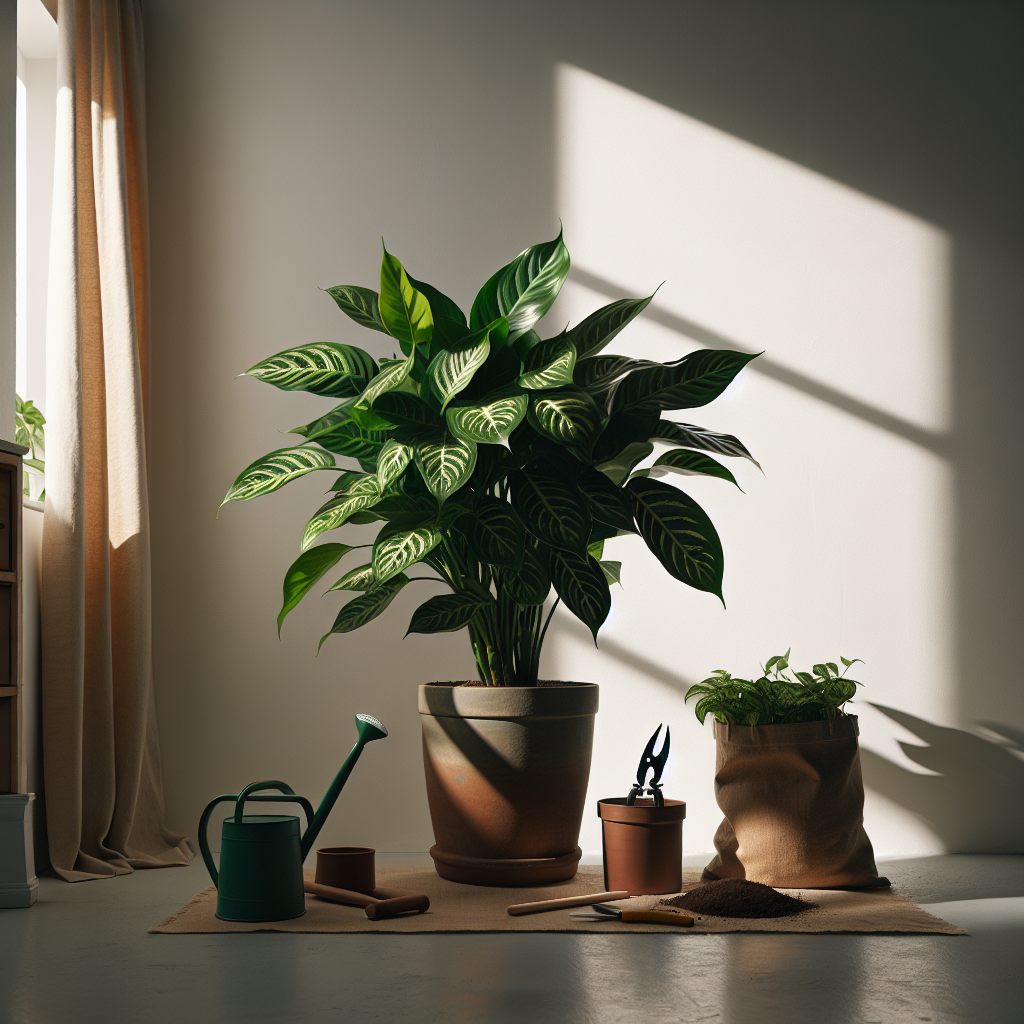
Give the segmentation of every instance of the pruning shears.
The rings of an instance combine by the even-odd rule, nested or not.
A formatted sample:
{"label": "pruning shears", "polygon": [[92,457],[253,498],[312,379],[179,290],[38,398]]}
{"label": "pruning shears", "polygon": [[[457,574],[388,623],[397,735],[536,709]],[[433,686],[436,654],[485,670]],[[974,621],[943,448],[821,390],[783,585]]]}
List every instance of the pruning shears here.
{"label": "pruning shears", "polygon": [[[635,784],[626,799],[627,806],[634,806],[638,796],[642,796],[645,791],[653,797],[655,806],[664,807],[664,800],[660,781],[667,761],[670,747],[670,728],[665,725],[665,733],[661,749],[657,755],[654,754],[654,748],[662,727],[660,723],[644,750],[637,771]],[[653,771],[650,781],[646,782],[649,769]]]}

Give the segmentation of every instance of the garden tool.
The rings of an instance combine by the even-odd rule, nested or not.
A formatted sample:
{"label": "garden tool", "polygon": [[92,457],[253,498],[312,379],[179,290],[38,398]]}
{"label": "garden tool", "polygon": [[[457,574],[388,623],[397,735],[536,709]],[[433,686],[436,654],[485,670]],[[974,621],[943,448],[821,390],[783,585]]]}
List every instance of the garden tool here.
{"label": "garden tool", "polygon": [[[388,736],[386,728],[372,716],[358,713],[355,717],[358,738],[315,813],[307,799],[298,795],[285,783],[273,780],[249,784],[238,794],[222,794],[210,802],[201,816],[198,833],[200,849],[218,894],[216,916],[222,920],[250,922],[283,920],[298,917],[305,913],[302,864],[322,828],[366,743]],[[209,820],[215,806],[224,801],[235,801],[235,811],[222,825],[221,865],[219,871],[209,849],[207,833]],[[303,808],[308,826],[301,836],[298,816],[276,815],[244,815],[245,802],[295,802]],[[278,794],[259,793],[266,790],[277,790]]]}
{"label": "garden tool", "polygon": [[572,913],[570,917],[585,919],[592,921],[617,921],[666,924],[687,927],[693,927],[694,918],[674,911],[656,910],[632,910],[619,907],[606,903],[594,904],[589,910]]}
{"label": "garden tool", "polygon": [[[655,806],[664,807],[664,800],[660,782],[670,749],[670,728],[665,725],[665,734],[660,752],[656,756],[653,750],[663,724],[659,724],[644,750],[637,771],[635,784],[626,799],[626,806],[634,806],[637,797],[646,792],[653,797]],[[653,771],[649,784],[645,781],[649,768]]]}

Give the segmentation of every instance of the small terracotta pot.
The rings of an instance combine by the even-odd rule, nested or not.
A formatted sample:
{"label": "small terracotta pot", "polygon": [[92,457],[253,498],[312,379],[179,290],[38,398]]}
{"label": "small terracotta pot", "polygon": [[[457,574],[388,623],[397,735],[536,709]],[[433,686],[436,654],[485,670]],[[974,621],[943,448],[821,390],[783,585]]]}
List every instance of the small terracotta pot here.
{"label": "small terracotta pot", "polygon": [[320,848],[316,852],[317,861],[314,881],[318,884],[371,895],[375,888],[375,850],[371,848],[351,847]]}
{"label": "small terracotta pot", "polygon": [[653,801],[638,801],[632,806],[627,806],[625,796],[598,801],[598,814],[602,821],[604,876],[606,891],[626,890],[632,895],[678,893],[682,885],[682,833],[687,804],[682,801],[665,799],[665,807],[654,806]]}
{"label": "small terracotta pot", "polygon": [[581,854],[578,841],[590,770],[594,719],[598,706],[598,686],[584,683],[544,683],[536,687],[494,687],[427,684],[419,687],[425,773],[435,844],[430,850],[438,875],[452,881],[495,886],[528,886],[566,880],[575,876]]}

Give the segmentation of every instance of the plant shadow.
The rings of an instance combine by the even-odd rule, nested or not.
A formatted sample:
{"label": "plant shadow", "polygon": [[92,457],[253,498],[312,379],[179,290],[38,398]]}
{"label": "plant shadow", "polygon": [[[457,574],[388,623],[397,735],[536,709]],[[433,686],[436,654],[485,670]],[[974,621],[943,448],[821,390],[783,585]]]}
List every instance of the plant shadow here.
{"label": "plant shadow", "polygon": [[877,704],[870,705],[924,741],[924,746],[899,741],[899,746],[911,760],[935,775],[912,772],[863,747],[861,753],[865,785],[915,814],[933,830],[950,853],[984,850],[993,853],[1024,853],[1024,819],[1019,812],[1024,800],[1024,761],[1017,755],[1024,752],[1020,732],[992,721],[978,723],[997,738],[992,740],[960,729],[935,725],[905,712]]}

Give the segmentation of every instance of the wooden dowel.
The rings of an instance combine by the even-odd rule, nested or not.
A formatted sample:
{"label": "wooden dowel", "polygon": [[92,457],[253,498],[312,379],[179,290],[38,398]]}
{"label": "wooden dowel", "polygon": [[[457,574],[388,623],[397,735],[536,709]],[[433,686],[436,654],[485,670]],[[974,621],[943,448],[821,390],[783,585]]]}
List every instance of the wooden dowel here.
{"label": "wooden dowel", "polygon": [[629,897],[629,891],[615,891],[594,894],[512,905],[507,908],[507,913],[511,916],[517,916],[574,907],[591,905],[608,901],[623,899]]}
{"label": "wooden dowel", "polygon": [[384,888],[375,888],[373,896],[358,892],[320,884],[313,881],[304,881],[304,891],[327,901],[353,906],[363,907],[368,918],[376,920],[411,912],[422,913],[429,909],[429,900],[427,896],[409,891]]}

